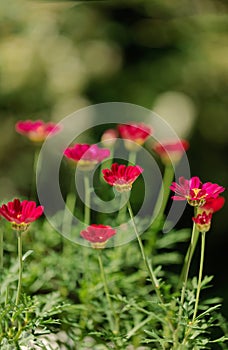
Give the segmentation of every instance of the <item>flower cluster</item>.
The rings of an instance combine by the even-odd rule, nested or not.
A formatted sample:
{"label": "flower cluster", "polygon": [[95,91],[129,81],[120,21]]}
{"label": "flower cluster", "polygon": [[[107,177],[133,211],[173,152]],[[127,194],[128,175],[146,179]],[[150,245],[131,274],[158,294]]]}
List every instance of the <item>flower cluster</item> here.
{"label": "flower cluster", "polygon": [[179,184],[174,182],[172,184],[170,188],[174,191],[176,195],[172,197],[175,200],[187,200],[190,205],[197,207],[197,215],[193,219],[199,231],[204,232],[209,231],[211,224],[212,214],[222,208],[225,202],[224,198],[219,196],[225,189],[225,188],[216,184],[209,182],[203,184],[198,177],[193,177],[189,180],[187,180],[183,177],[179,177]]}
{"label": "flower cluster", "polygon": [[171,198],[177,200],[187,200],[190,205],[195,206],[202,206],[208,202],[217,198],[225,189],[225,188],[216,184],[209,182],[203,184],[198,177],[194,176],[190,180],[186,180],[183,176],[179,178],[179,183],[173,182],[170,188],[176,195]]}
{"label": "flower cluster", "polygon": [[213,214],[218,211],[222,208],[225,202],[225,201],[224,197],[218,197],[213,199],[209,199],[205,204],[197,209],[197,216],[192,218],[195,223],[198,230],[202,232],[206,232],[210,230],[212,215]]}
{"label": "flower cluster", "polygon": [[[138,151],[139,149],[153,133],[152,127],[143,123],[129,123],[117,125],[117,129],[107,129],[102,136],[101,141],[106,148],[100,148],[95,144],[91,145],[87,144],[76,144],[65,149],[64,153],[65,157],[74,163],[80,169],[86,171],[92,170],[98,164],[110,156],[110,149],[115,143],[119,135],[124,141],[126,149],[130,151]],[[188,180],[183,177],[179,177],[179,183],[173,182],[170,188],[175,194],[172,198],[175,200],[186,200],[191,205],[197,207],[197,216],[192,219],[199,229],[205,231],[209,230],[212,216],[213,213],[221,209],[224,204],[224,198],[219,196],[224,191],[224,187],[218,185],[210,182],[202,183],[199,177],[195,176]],[[43,213],[43,206],[36,207],[36,203],[31,201],[22,201],[16,199],[0,208],[0,214],[8,220],[12,222],[13,227],[19,230],[24,230]],[[104,180],[111,186],[121,193],[131,191],[133,184],[143,171],[141,167],[137,165],[131,165],[127,166],[123,164],[113,163],[110,169],[103,169],[102,171]],[[41,120],[32,121],[27,120],[16,123],[16,131],[21,134],[27,136],[32,142],[43,142],[48,135],[52,135],[60,131],[60,127],[56,124],[51,122],[46,123]],[[182,140],[174,141],[170,140],[154,144],[153,149],[160,157],[161,161],[166,165],[178,163],[186,150],[190,147],[186,140]],[[108,239],[115,234],[115,230],[108,226],[94,224],[89,226],[87,229],[81,232],[81,236],[94,244],[105,246]]]}

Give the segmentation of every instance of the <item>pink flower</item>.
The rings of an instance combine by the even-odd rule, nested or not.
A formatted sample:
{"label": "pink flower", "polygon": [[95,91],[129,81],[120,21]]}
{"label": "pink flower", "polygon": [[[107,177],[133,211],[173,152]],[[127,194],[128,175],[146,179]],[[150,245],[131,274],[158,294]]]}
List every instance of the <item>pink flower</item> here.
{"label": "pink flower", "polygon": [[27,120],[25,121],[21,121],[17,122],[15,128],[17,132],[28,137],[31,141],[36,142],[43,142],[46,138],[48,135],[52,135],[55,134],[60,131],[60,127],[56,124],[51,122],[45,123],[44,121],[40,120],[33,121],[31,120]]}
{"label": "pink flower", "polygon": [[118,130],[120,135],[124,140],[125,146],[128,150],[133,151],[137,151],[139,148],[139,146],[143,145],[152,132],[152,128],[147,125],[143,123],[130,123],[128,124],[122,124],[118,125]]}
{"label": "pink flower", "polygon": [[27,229],[30,224],[31,223],[39,218],[43,213],[43,206],[40,206],[36,207],[36,203],[34,201],[30,201],[24,200],[22,202],[18,199],[15,199],[11,202],[6,203],[8,204],[3,204],[0,208],[0,215],[2,215],[7,221],[12,222],[12,225],[14,229],[23,231]]}
{"label": "pink flower", "polygon": [[80,235],[85,239],[90,242],[92,243],[92,247],[96,249],[101,249],[105,248],[105,246],[109,238],[116,234],[116,230],[111,227],[112,226],[104,225],[99,224],[101,225],[91,224],[93,225],[88,226],[86,230],[81,231]]}
{"label": "pink flower", "polygon": [[212,214],[218,211],[223,207],[225,202],[225,198],[221,196],[214,199],[211,199],[207,200],[205,204],[197,210],[199,210],[201,212],[205,211],[208,215],[208,213],[212,213]]}
{"label": "pink flower", "polygon": [[179,184],[174,182],[172,184],[170,187],[171,190],[175,192],[176,195],[171,198],[177,200],[187,200],[190,205],[195,206],[202,206],[209,200],[217,198],[225,189],[225,188],[216,184],[209,182],[203,184],[198,177],[193,177],[189,180],[187,180],[183,177],[179,177]]}
{"label": "pink flower", "polygon": [[160,156],[162,161],[164,164],[168,164],[172,162],[177,164],[180,160],[183,154],[189,147],[189,143],[185,140],[180,140],[178,141],[173,141],[161,143],[156,143],[153,148],[156,153]]}
{"label": "pink flower", "polygon": [[212,217],[215,212],[220,210],[223,206],[225,201],[224,197],[216,197],[218,198],[214,198],[208,199],[204,205],[198,208],[197,212],[198,214],[193,220],[196,224],[197,225],[197,229],[202,232],[206,232],[209,231]]}
{"label": "pink flower", "polygon": [[97,164],[106,158],[110,156],[110,149],[100,148],[96,145],[80,144],[75,144],[74,146],[70,147],[69,147],[64,151],[64,155],[69,159],[76,163],[81,170],[92,170],[95,166]]}
{"label": "pink flower", "polygon": [[115,163],[111,165],[111,169],[104,169],[102,170],[104,178],[105,181],[110,185],[115,187],[118,192],[127,192],[131,190],[133,182],[134,182],[143,171],[143,169],[139,166],[128,166],[120,164]]}
{"label": "pink flower", "polygon": [[195,222],[197,229],[201,232],[208,232],[210,230],[212,215],[212,213],[207,214],[205,211],[203,213],[199,214],[195,217],[194,217],[191,219]]}
{"label": "pink flower", "polygon": [[117,139],[118,135],[118,132],[114,129],[107,129],[103,134],[101,138],[101,140],[102,144],[106,147],[112,147],[115,143]]}

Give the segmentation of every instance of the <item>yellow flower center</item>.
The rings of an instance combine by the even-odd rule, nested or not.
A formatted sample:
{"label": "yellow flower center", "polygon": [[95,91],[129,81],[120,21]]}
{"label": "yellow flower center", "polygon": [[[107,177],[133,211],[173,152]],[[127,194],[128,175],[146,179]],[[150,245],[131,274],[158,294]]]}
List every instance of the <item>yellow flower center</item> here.
{"label": "yellow flower center", "polygon": [[199,195],[197,194],[202,190],[198,188],[195,188],[191,190],[193,191],[195,196]]}

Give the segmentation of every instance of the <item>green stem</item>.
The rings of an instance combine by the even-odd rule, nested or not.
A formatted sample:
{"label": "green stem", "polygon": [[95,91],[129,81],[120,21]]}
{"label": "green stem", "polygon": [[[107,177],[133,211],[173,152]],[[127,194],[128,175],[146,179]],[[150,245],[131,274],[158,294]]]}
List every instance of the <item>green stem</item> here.
{"label": "green stem", "polygon": [[189,252],[187,261],[186,262],[186,266],[184,270],[185,272],[183,280],[183,284],[181,294],[180,304],[179,308],[178,319],[178,323],[177,328],[175,332],[176,335],[178,335],[179,326],[180,326],[181,319],[183,312],[183,307],[186,289],[187,287],[188,276],[192,258],[193,254],[192,253],[192,248],[195,235],[195,231],[197,230],[196,225],[197,224],[193,223],[193,227],[192,231],[191,240],[189,248]]}
{"label": "green stem", "polygon": [[[158,281],[155,275],[153,270],[152,265],[148,260],[148,259],[145,254],[143,244],[138,231],[137,227],[135,223],[133,212],[131,206],[130,201],[128,201],[128,209],[131,220],[133,224],[134,229],[139,245],[142,257],[144,261],[146,267],[148,271],[152,285],[156,293],[158,299],[161,304],[162,307],[167,314],[167,312],[163,298],[160,292],[160,286]],[[167,318],[168,325],[172,333],[174,330],[174,329],[171,321]]]}
{"label": "green stem", "polygon": [[136,226],[132,209],[129,200],[127,205],[130,217],[131,218],[134,229],[139,245],[142,257],[146,266],[149,275],[154,289],[160,302],[163,304],[164,304],[162,296],[161,296],[159,288],[160,288],[159,283],[154,273],[152,266],[149,262],[145,254],[143,245],[139,234]]}
{"label": "green stem", "polygon": [[[106,297],[109,306],[109,310],[107,310],[107,315],[110,325],[111,331],[112,329],[113,334],[118,334],[119,330],[118,321],[116,313],[111,300],[105,273],[103,264],[102,260],[101,251],[102,250],[98,249],[98,259],[101,275],[102,280]],[[111,310],[111,314],[110,312]]]}
{"label": "green stem", "polygon": [[[203,266],[204,260],[205,242],[205,232],[202,232],[201,235],[201,251],[200,264],[197,289],[195,304],[193,316],[192,321],[190,324],[193,325],[194,322],[196,317],[198,308],[199,298],[201,287],[202,280]],[[182,343],[185,346],[187,342],[187,340],[191,330],[191,328],[189,327],[186,333]]]}
{"label": "green stem", "polygon": [[20,321],[19,321],[17,326],[18,330],[15,336],[14,337],[14,342],[17,343],[21,334],[23,330],[22,326]]}
{"label": "green stem", "polygon": [[72,215],[74,215],[74,212],[76,204],[76,195],[73,193],[68,193],[67,195],[65,208],[64,212],[62,228],[64,233],[69,233],[71,232],[72,220]]}
{"label": "green stem", "polygon": [[[125,202],[121,200],[126,198],[123,197],[125,196],[121,196],[120,205],[121,209],[120,207],[117,217],[116,218],[117,225],[118,224],[124,223],[126,219],[127,205],[124,205],[122,208],[122,201],[123,203]],[[137,154],[137,152],[135,151],[130,151],[129,153],[128,162],[128,166],[133,164],[134,165],[135,165]]]}
{"label": "green stem", "polygon": [[[173,337],[176,344],[177,344],[178,340],[178,336],[179,328],[181,323],[181,319],[183,314],[183,308],[185,295],[187,286],[188,276],[192,259],[198,238],[198,231],[195,223],[193,223],[192,233],[191,238],[190,244],[186,255],[185,260],[184,266],[182,270],[180,280],[178,285],[182,284],[181,296],[179,309],[178,316],[178,320],[177,327],[174,333]],[[197,235],[197,240],[196,238]]]}
{"label": "green stem", "polygon": [[3,241],[4,243],[3,237],[4,239],[3,235],[3,231],[1,229],[0,234],[0,270],[4,269],[3,268],[3,251],[4,253],[3,248]]}
{"label": "green stem", "polygon": [[117,225],[118,224],[126,223],[125,222],[126,218],[126,212],[127,208],[125,203],[125,196],[120,196],[120,208],[118,212],[118,214],[116,218]]}
{"label": "green stem", "polygon": [[190,267],[193,254],[192,253],[192,247],[194,235],[196,229],[196,225],[194,222],[193,226],[192,235],[190,245],[190,250],[188,260],[186,266],[184,278],[182,290],[180,303],[179,318],[179,322],[182,314],[184,299],[187,286],[188,276]]}
{"label": "green stem", "polygon": [[9,288],[8,284],[6,287],[5,298],[5,307],[8,303],[9,289]]}
{"label": "green stem", "polygon": [[136,151],[130,151],[129,154],[128,161],[128,165],[135,165],[136,161],[137,153]]}
{"label": "green stem", "polygon": [[17,231],[18,245],[18,261],[19,265],[18,276],[18,285],[16,299],[16,305],[18,305],[20,297],[21,290],[22,284],[22,272],[23,268],[22,253],[22,236],[20,231]]}
{"label": "green stem", "polygon": [[141,328],[147,323],[151,321],[154,317],[153,313],[152,315],[149,315],[148,317],[138,324],[127,333],[126,338],[129,339]]}
{"label": "green stem", "polygon": [[[69,191],[66,198],[66,203],[63,218],[62,228],[63,232],[69,233],[71,232],[72,220],[72,215],[74,215],[74,213],[76,205],[76,198],[74,182],[75,178],[74,177],[74,173],[70,175],[72,176]],[[69,212],[70,210],[70,214]]]}
{"label": "green stem", "polygon": [[199,297],[200,293],[202,280],[203,268],[204,259],[205,245],[205,232],[201,232],[201,251],[200,264],[199,273],[197,289],[195,305],[194,312],[192,320],[192,323],[194,323],[197,313],[199,301]]}
{"label": "green stem", "polygon": [[33,174],[31,188],[30,197],[31,199],[35,199],[36,197],[36,178],[37,166],[38,158],[40,150],[40,148],[36,148],[34,153],[33,166]]}
{"label": "green stem", "polygon": [[[182,287],[185,280],[186,280],[186,276],[188,273],[188,266],[191,262],[198,240],[199,235],[199,231],[198,231],[196,226],[194,222],[192,232],[191,241],[187,252],[185,258],[183,267],[180,275],[180,279],[178,285],[178,289]],[[197,208],[195,211],[195,216],[197,216]]]}
{"label": "green stem", "polygon": [[161,219],[163,218],[164,212],[169,198],[170,192],[170,186],[173,180],[174,172],[174,168],[173,168],[172,164],[167,164],[165,168],[163,179],[163,185],[160,190],[155,206],[153,216],[156,215],[154,226],[156,222],[156,224],[160,224]]}
{"label": "green stem", "polygon": [[87,225],[91,224],[90,223],[90,205],[91,207],[90,200],[91,200],[90,195],[90,186],[89,177],[87,173],[88,172],[85,172],[84,177],[84,185],[85,195],[84,218],[84,223]]}
{"label": "green stem", "polygon": [[109,159],[104,162],[101,164],[100,173],[100,179],[103,183],[104,182],[102,170],[107,168],[110,169],[113,162],[114,153],[115,147],[114,149],[114,144],[113,146],[109,147],[110,153]]}

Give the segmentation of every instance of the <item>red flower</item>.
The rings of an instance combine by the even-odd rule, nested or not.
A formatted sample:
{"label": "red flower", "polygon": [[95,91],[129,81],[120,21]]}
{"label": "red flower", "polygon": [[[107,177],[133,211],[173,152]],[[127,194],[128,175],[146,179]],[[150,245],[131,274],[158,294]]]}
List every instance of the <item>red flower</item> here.
{"label": "red flower", "polygon": [[103,134],[101,138],[101,140],[102,144],[106,147],[112,147],[115,143],[117,139],[118,135],[118,132],[114,129],[107,129]]}
{"label": "red flower", "polygon": [[99,225],[93,224],[89,226],[88,226],[86,230],[81,231],[80,235],[85,239],[90,242],[92,243],[92,247],[97,249],[101,249],[104,248],[109,238],[116,234],[116,230],[111,227],[112,226],[104,225]]}
{"label": "red flower", "polygon": [[225,189],[225,188],[216,184],[209,182],[203,184],[198,177],[193,177],[189,180],[187,180],[183,177],[179,177],[179,184],[173,182],[169,188],[177,194],[171,198],[177,200],[187,200],[190,205],[195,206],[202,206],[208,201],[217,198]]}
{"label": "red flower", "polygon": [[211,225],[212,213],[207,214],[205,211],[203,213],[199,214],[195,217],[192,218],[195,223],[196,223],[197,229],[201,232],[208,232],[210,228]]}
{"label": "red flower", "polygon": [[120,164],[115,163],[111,165],[111,169],[104,169],[102,170],[104,178],[105,181],[112,186],[114,186],[118,192],[123,192],[130,191],[133,183],[143,171],[143,169],[139,166],[128,166]]}
{"label": "red flower", "polygon": [[15,127],[17,132],[28,137],[31,141],[36,142],[43,142],[49,134],[54,134],[58,132],[59,132],[60,128],[61,127],[56,124],[51,122],[45,123],[44,121],[40,120],[35,121],[29,120],[25,120],[27,121],[21,121],[17,122]]}
{"label": "red flower", "polygon": [[110,151],[111,150],[103,148],[105,149],[100,148],[96,145],[80,144],[75,144],[74,146],[70,147],[69,147],[64,151],[64,155],[69,159],[76,163],[81,170],[92,170],[96,164],[97,164],[110,155]]}
{"label": "red flower", "polygon": [[12,222],[12,225],[14,229],[23,231],[27,229],[31,222],[32,222],[38,219],[43,213],[43,207],[41,206],[36,207],[36,203],[34,201],[30,201],[24,200],[21,203],[19,199],[14,199],[14,201],[3,204],[0,208],[0,215],[2,215],[7,221]]}
{"label": "red flower", "polygon": [[161,143],[163,144],[157,143],[155,144],[153,148],[156,153],[160,156],[164,164],[168,164],[172,161],[174,163],[178,163],[181,158],[183,154],[189,147],[189,143],[185,140],[178,140],[180,141],[167,142]]}
{"label": "red flower", "polygon": [[200,212],[201,212],[205,211],[208,215],[208,213],[212,213],[212,214],[218,211],[223,207],[225,202],[225,198],[221,196],[214,199],[207,200],[205,204],[201,207],[200,208]]}
{"label": "red flower", "polygon": [[118,130],[120,135],[125,141],[125,146],[128,150],[133,151],[139,150],[139,146],[143,145],[148,137],[150,136],[152,132],[152,128],[147,125],[143,123],[130,123],[128,124],[122,124],[118,125]]}

